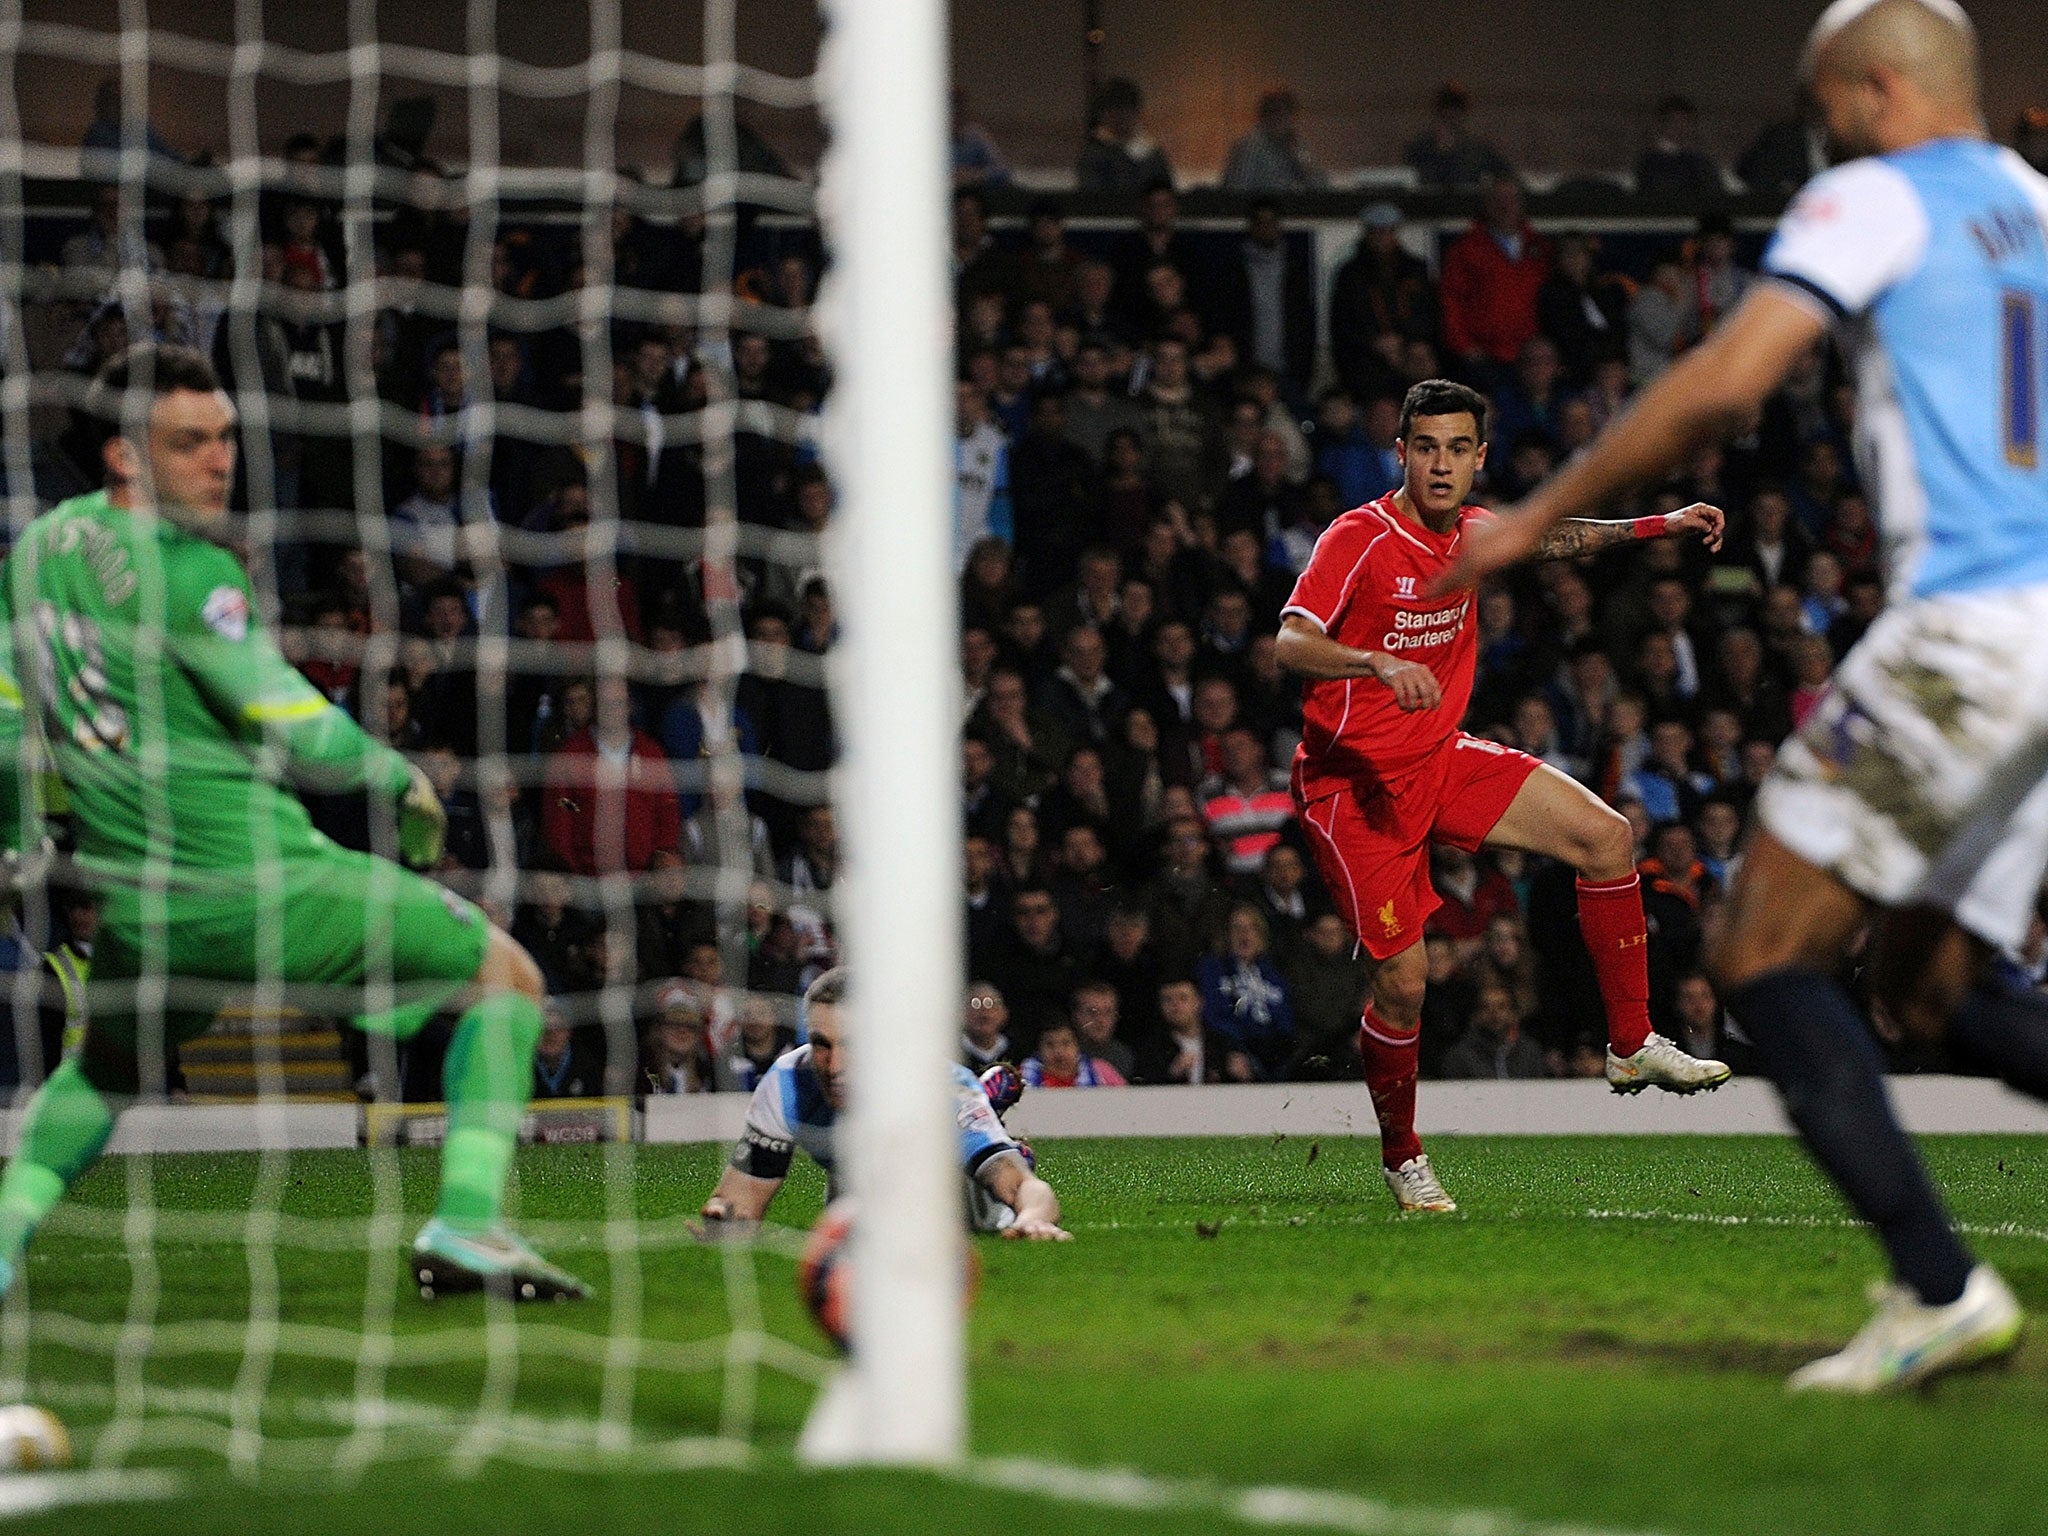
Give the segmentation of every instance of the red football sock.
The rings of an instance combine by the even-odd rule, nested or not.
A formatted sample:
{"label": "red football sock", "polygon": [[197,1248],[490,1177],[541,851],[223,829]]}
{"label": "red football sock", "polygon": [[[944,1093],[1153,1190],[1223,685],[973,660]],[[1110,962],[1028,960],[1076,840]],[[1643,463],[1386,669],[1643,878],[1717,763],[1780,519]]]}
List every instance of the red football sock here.
{"label": "red football sock", "polygon": [[1648,1013],[1647,931],[1639,876],[1633,873],[1621,880],[1598,882],[1580,878],[1577,883],[1577,902],[1583,939],[1591,956],[1608,1021],[1609,1043],[1616,1056],[1630,1056],[1642,1047],[1652,1029]]}
{"label": "red football sock", "polygon": [[1387,1168],[1398,1168],[1421,1153],[1421,1143],[1414,1130],[1416,1086],[1419,1051],[1419,1027],[1405,1031],[1388,1024],[1369,1005],[1364,1012],[1359,1042],[1365,1068],[1365,1078],[1380,1126],[1383,1162]]}

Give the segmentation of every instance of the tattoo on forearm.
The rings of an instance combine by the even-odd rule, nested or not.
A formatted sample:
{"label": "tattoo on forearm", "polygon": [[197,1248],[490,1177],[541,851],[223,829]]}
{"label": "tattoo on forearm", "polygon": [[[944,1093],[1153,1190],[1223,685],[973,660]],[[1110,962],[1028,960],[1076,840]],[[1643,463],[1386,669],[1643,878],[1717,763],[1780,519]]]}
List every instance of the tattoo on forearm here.
{"label": "tattoo on forearm", "polygon": [[1630,541],[1633,536],[1631,522],[1567,519],[1561,521],[1544,535],[1532,558],[1541,561],[1574,559]]}

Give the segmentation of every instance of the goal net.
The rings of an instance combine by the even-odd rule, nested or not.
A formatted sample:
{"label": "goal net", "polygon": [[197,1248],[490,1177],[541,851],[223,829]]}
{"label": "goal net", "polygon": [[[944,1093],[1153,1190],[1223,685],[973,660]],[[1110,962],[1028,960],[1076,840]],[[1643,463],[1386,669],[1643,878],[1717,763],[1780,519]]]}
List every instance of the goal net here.
{"label": "goal net", "polygon": [[[32,3],[0,17],[1,450],[10,537],[100,477],[77,426],[98,366],[133,342],[181,343],[213,359],[240,417],[233,529],[263,624],[318,690],[427,771],[450,813],[438,880],[518,937],[544,973],[548,1010],[507,1205],[521,1233],[596,1289],[582,1306],[536,1309],[475,1297],[422,1301],[405,1254],[434,1197],[449,1014],[402,1039],[349,1026],[356,1007],[263,970],[252,985],[194,993],[161,959],[136,986],[90,976],[100,895],[68,855],[67,804],[47,757],[24,753],[21,784],[50,814],[55,862],[20,891],[12,936],[13,1119],[114,986],[138,1016],[141,1092],[104,1158],[38,1230],[0,1313],[0,1393],[63,1413],[91,1464],[117,1468],[196,1449],[246,1469],[351,1472],[395,1458],[562,1460],[564,1449],[689,1466],[792,1443],[825,1381],[840,1409],[805,1442],[823,1460],[947,1460],[962,1446],[958,1185],[944,1067],[959,991],[954,794],[948,336],[943,197],[944,12],[928,1],[743,18],[734,0],[662,11],[605,0],[570,9],[277,4],[74,8]],[[843,1367],[803,1315],[791,1273],[823,1181],[800,1166],[759,1232],[707,1244],[697,1222],[756,1081],[802,1031],[801,989],[837,963],[850,965],[851,1102],[838,1130],[840,1171],[856,1196],[852,1361]],[[341,845],[394,855],[397,814],[378,796],[308,795],[314,826]],[[198,996],[213,1026],[184,1042],[165,1021]],[[388,958],[370,965],[369,1008],[395,996]]]}

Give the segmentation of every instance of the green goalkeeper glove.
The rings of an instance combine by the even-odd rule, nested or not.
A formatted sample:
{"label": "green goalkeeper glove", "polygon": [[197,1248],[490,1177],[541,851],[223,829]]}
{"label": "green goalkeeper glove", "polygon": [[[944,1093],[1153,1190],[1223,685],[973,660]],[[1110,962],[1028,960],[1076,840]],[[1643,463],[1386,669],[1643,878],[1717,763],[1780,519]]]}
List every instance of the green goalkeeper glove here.
{"label": "green goalkeeper glove", "polygon": [[409,867],[422,870],[434,868],[441,856],[446,828],[446,814],[430,779],[418,764],[408,764],[410,779],[399,803],[398,839],[401,859]]}

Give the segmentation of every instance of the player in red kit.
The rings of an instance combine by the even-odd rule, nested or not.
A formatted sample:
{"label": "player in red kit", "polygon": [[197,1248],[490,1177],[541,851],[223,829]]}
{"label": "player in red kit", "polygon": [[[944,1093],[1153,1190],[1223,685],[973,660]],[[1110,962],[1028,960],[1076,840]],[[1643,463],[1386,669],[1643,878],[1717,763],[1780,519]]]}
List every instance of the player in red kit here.
{"label": "player in red kit", "polygon": [[[1532,756],[1459,730],[1476,675],[1475,596],[1469,591],[1430,596],[1431,583],[1457,560],[1465,528],[1492,515],[1464,502],[1485,459],[1485,400],[1466,386],[1435,379],[1414,385],[1404,402],[1397,450],[1405,476],[1398,491],[1336,518],[1320,538],[1283,612],[1278,659],[1305,678],[1304,733],[1293,771],[1293,794],[1321,875],[1376,967],[1359,1041],[1380,1129],[1386,1182],[1402,1210],[1454,1210],[1413,1131],[1418,1038],[1427,971],[1423,926],[1440,903],[1429,881],[1429,844],[1512,847],[1562,860],[1577,869],[1580,920],[1608,1018],[1607,1078],[1618,1093],[1653,1086],[1684,1094],[1717,1087],[1731,1075],[1723,1063],[1696,1059],[1652,1031],[1648,1014],[1647,932],[1628,821],[1582,786]],[[1719,508],[1698,504],[1663,516],[1613,522],[1566,521],[1548,532],[1538,558],[1573,558],[1634,539],[1696,534],[1718,549],[1725,520]]]}

